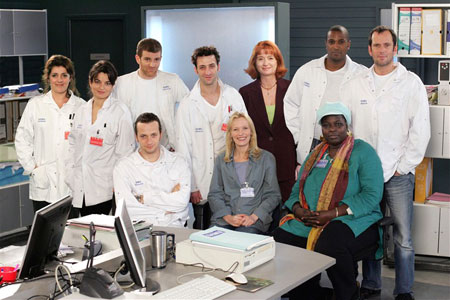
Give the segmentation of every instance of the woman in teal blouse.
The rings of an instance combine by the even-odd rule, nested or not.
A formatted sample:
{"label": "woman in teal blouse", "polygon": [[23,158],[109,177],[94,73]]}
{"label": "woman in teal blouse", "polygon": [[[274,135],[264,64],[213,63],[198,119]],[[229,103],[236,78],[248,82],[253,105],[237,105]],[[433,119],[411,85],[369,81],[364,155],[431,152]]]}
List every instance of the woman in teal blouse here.
{"label": "woman in teal blouse", "polygon": [[[348,130],[351,120],[350,110],[341,103],[327,103],[317,111],[317,118],[322,127],[323,141],[308,156],[302,166],[299,178],[293,188],[290,197],[284,205],[293,213],[283,218],[280,226],[274,233],[275,240],[281,242],[319,252],[335,258],[337,263],[326,271],[333,285],[336,299],[357,299],[358,291],[356,282],[357,268],[354,256],[359,251],[375,244],[381,235],[376,222],[383,217],[379,206],[383,191],[383,176],[381,163],[374,149],[363,140],[354,140]],[[292,291],[290,295],[297,299],[314,299],[318,297],[320,274]]]}

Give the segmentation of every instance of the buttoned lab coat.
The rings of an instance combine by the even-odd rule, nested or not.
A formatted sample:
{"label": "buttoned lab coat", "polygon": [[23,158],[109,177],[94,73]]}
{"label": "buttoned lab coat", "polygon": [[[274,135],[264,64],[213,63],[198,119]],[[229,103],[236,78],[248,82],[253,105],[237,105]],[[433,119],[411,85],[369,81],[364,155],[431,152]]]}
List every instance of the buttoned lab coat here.
{"label": "buttoned lab coat", "polygon": [[[287,127],[291,132],[297,145],[297,162],[301,165],[310,151],[314,135],[314,131],[316,124],[316,113],[320,106],[327,84],[327,79],[325,65],[325,59],[327,55],[317,59],[313,60],[305,64],[297,70],[286,93],[284,100],[284,112]],[[345,86],[350,80],[368,68],[364,66],[356,63],[346,56],[346,64],[348,67],[341,85],[339,98],[342,102],[342,92],[346,89]]]}
{"label": "buttoned lab coat", "polygon": [[126,104],[130,111],[132,116],[133,123],[139,115],[146,111],[141,111],[144,105],[139,102],[150,101],[155,101],[159,108],[160,112],[159,118],[167,133],[169,141],[162,140],[161,143],[169,149],[171,148],[175,148],[176,141],[175,122],[175,113],[176,103],[179,103],[189,92],[189,90],[177,74],[160,71],[157,72],[156,81],[157,95],[157,99],[141,99],[137,98],[137,83],[139,78],[138,71],[135,71],[119,77],[114,87],[113,96],[117,99]]}
{"label": "buttoned lab coat", "polygon": [[349,87],[344,94],[345,103],[352,110],[352,129],[354,136],[367,142],[376,149],[382,163],[384,179],[386,183],[397,171],[401,174],[415,173],[415,168],[423,159],[430,137],[430,123],[428,98],[424,85],[417,75],[409,71],[398,62],[395,72],[387,84],[377,96],[374,81],[373,67],[368,70],[361,76],[350,82]]}
{"label": "buttoned lab coat", "polygon": [[[112,199],[113,193],[113,169],[115,164],[118,159],[133,152],[135,145],[135,137],[131,121],[131,117],[127,107],[114,98],[109,97],[104,103],[102,108],[98,112],[96,121],[92,125],[92,99],[80,107],[76,113],[72,131],[69,137],[69,156],[67,162],[68,171],[66,181],[73,192],[73,200],[72,204],[74,207],[81,208],[83,204],[83,196],[84,194],[86,206],[92,206]],[[93,138],[96,144],[91,144]],[[100,139],[102,145],[98,146]]]}
{"label": "buttoned lab coat", "polygon": [[53,99],[51,92],[35,97],[29,100],[23,114],[16,132],[15,141],[15,146],[18,159],[24,169],[24,174],[30,174],[29,190],[30,192],[29,198],[33,200],[40,201],[54,202],[70,194],[70,190],[64,181],[66,165],[65,164],[68,154],[68,135],[71,130],[71,116],[77,108],[84,104],[84,100],[72,94],[67,102],[60,109]]}
{"label": "buttoned lab coat", "polygon": [[[200,85],[198,80],[189,95],[182,100],[179,107],[176,118],[177,122],[177,139],[176,150],[184,155],[190,167],[192,173],[191,182],[191,192],[200,191],[203,199],[207,199],[210,184],[214,166],[214,155],[213,138],[208,119],[206,113],[203,109],[203,103],[204,99],[200,93]],[[237,90],[219,80],[220,87],[224,110],[222,124],[227,124],[230,117],[235,111],[247,113],[242,97]],[[223,139],[227,133],[223,130]]]}
{"label": "buttoned lab coat", "polygon": [[[130,155],[119,160],[114,169],[114,187],[116,199],[118,201],[124,200],[130,215],[132,219],[145,219],[157,226],[170,226],[183,227],[188,217],[188,205],[190,197],[190,185],[191,175],[188,164],[180,154],[170,152],[161,145],[161,155],[159,160],[155,163],[151,163],[144,159],[137,150]],[[136,196],[142,195],[144,200],[144,205],[137,201]],[[172,193],[171,191],[178,184],[180,184],[180,190]]]}

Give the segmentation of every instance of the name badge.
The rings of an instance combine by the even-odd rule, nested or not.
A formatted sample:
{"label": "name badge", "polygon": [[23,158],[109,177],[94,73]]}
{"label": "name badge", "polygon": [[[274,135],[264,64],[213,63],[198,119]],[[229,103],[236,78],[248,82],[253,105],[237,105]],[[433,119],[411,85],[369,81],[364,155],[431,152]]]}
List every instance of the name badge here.
{"label": "name badge", "polygon": [[103,144],[103,139],[101,138],[91,137],[90,140],[90,144],[96,146],[100,146],[100,148]]}
{"label": "name badge", "polygon": [[199,127],[197,127],[196,129],[195,127],[195,132],[198,133],[199,133],[203,132],[203,128]]}
{"label": "name badge", "polygon": [[328,160],[324,159],[320,160],[319,160],[316,165],[317,168],[325,168],[328,163]]}
{"label": "name badge", "polygon": [[243,197],[254,197],[254,188],[250,187],[245,187],[240,189],[240,196]]}
{"label": "name badge", "polygon": [[225,123],[223,123],[221,129],[222,131],[226,132],[227,130],[227,124]]}
{"label": "name badge", "polygon": [[166,85],[162,87],[163,92],[164,91],[171,90],[170,86]]}
{"label": "name badge", "polygon": [[310,87],[310,83],[305,81],[304,84],[305,87]]}
{"label": "name badge", "polygon": [[70,131],[65,131],[64,134],[64,139],[67,140],[70,133]]}
{"label": "name badge", "polygon": [[361,99],[360,102],[361,105],[364,105],[368,103],[369,102],[365,99]]}

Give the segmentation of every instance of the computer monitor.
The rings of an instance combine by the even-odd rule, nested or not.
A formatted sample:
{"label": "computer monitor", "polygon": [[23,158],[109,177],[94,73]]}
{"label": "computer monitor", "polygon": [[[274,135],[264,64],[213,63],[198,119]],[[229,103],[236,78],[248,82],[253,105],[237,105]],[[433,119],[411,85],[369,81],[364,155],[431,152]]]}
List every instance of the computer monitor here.
{"label": "computer monitor", "polygon": [[72,198],[70,195],[37,211],[35,214],[22,263],[20,269],[19,278],[23,279],[36,277],[44,274],[44,267],[46,263],[56,256],[62,239],[69,213],[71,208]]}
{"label": "computer monitor", "polygon": [[136,285],[143,288],[145,287],[147,291],[155,293],[160,290],[160,286],[156,281],[152,281],[150,278],[146,278],[146,267],[145,258],[141,249],[131,220],[126,207],[124,200],[118,200],[117,203],[115,218],[115,227],[116,233],[124,255],[125,261],[132,279]]}

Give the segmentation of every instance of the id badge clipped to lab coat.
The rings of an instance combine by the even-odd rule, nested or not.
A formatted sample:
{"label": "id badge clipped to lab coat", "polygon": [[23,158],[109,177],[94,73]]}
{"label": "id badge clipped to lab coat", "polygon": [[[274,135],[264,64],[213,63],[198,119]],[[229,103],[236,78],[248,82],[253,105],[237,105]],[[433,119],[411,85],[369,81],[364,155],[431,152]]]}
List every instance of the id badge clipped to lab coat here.
{"label": "id badge clipped to lab coat", "polygon": [[253,197],[254,197],[254,188],[248,186],[248,182],[245,182],[244,185],[245,186],[240,189],[240,195],[242,198]]}

